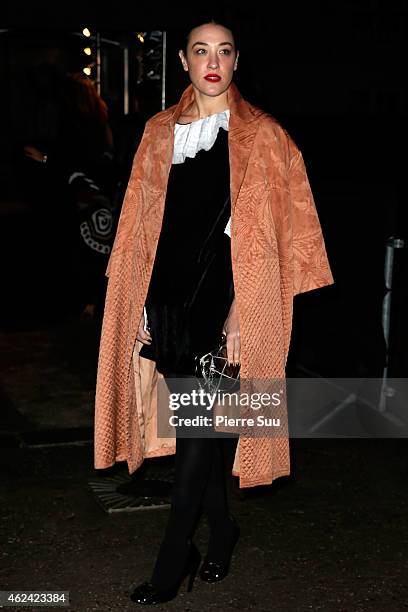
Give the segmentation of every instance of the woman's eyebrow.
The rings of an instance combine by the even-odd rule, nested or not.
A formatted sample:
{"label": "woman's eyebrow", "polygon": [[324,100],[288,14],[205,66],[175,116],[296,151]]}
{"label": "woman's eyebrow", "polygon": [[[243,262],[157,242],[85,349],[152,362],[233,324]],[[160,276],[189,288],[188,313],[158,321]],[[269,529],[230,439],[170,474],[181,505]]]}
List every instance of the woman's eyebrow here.
{"label": "woman's eyebrow", "polygon": [[[197,41],[191,46],[193,47],[197,45],[204,46],[208,46],[208,43]],[[224,45],[228,45],[232,47],[234,45],[228,41],[224,42],[218,43],[219,46]]]}

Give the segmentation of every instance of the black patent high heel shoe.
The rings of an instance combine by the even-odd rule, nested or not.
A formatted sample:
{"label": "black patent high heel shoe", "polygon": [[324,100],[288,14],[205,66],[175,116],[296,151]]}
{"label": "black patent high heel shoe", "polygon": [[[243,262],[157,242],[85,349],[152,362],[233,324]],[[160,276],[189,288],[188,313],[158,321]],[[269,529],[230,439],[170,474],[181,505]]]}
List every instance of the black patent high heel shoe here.
{"label": "black patent high heel shoe", "polygon": [[211,558],[207,555],[203,562],[199,573],[201,580],[210,583],[218,582],[225,578],[228,574],[231,559],[234,548],[240,536],[240,529],[234,517],[230,515],[230,519],[233,525],[233,529],[229,552],[226,558],[222,560]]}
{"label": "black patent high heel shoe", "polygon": [[181,576],[176,584],[169,588],[165,589],[159,589],[155,587],[149,581],[145,581],[134,589],[130,597],[133,602],[145,605],[153,605],[170,601],[175,598],[184,579],[189,576],[187,587],[187,592],[191,592],[193,585],[201,560],[201,555],[195,544],[191,541],[189,552],[186,563]]}

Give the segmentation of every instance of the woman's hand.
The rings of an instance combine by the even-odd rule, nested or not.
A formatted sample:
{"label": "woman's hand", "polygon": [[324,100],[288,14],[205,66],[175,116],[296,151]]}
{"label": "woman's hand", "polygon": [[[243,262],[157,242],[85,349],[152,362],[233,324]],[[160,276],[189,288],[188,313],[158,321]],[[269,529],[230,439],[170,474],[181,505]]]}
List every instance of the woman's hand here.
{"label": "woman's hand", "polygon": [[234,298],[227,318],[223,328],[223,332],[226,336],[227,352],[228,363],[235,365],[240,363],[240,337],[238,313],[237,311],[235,298]]}
{"label": "woman's hand", "polygon": [[137,340],[138,340],[144,344],[146,344],[150,345],[152,341],[152,339],[149,331],[144,329],[145,325],[145,320],[144,313],[143,313],[140,321],[137,336]]}
{"label": "woman's hand", "polygon": [[43,163],[47,161],[47,155],[46,155],[42,152],[36,148],[32,146],[25,146],[24,149],[25,155],[30,158],[38,162],[43,162]]}

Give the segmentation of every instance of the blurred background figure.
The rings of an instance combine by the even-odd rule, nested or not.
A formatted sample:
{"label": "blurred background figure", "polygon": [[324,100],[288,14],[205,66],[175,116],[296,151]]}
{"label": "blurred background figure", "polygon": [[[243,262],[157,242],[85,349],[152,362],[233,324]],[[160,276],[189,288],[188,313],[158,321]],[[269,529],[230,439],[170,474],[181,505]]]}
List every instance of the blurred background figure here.
{"label": "blurred background figure", "polygon": [[[98,94],[92,80],[82,73],[67,73],[60,83],[54,135],[44,146],[35,142],[27,143],[24,147],[25,157],[47,168],[47,173],[55,199],[65,203],[66,218],[62,220],[65,226],[62,232],[75,232],[76,236],[68,248],[75,263],[73,267],[74,280],[75,304],[79,306],[81,318],[93,318],[103,303],[105,291],[105,271],[111,248],[115,228],[114,215],[117,172],[115,168],[112,131],[109,124],[107,105]],[[59,223],[52,230],[58,232]]]}

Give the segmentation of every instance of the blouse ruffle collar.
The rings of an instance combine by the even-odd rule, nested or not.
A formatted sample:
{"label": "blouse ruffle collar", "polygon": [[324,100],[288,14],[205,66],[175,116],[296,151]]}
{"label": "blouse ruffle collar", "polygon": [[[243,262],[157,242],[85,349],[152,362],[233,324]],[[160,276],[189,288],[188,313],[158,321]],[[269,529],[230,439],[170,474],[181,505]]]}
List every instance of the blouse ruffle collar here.
{"label": "blouse ruffle collar", "polygon": [[230,109],[211,115],[188,124],[175,124],[174,137],[173,164],[183,163],[187,157],[194,158],[198,151],[203,149],[207,151],[213,146],[216,140],[220,127],[228,131],[229,125]]}

